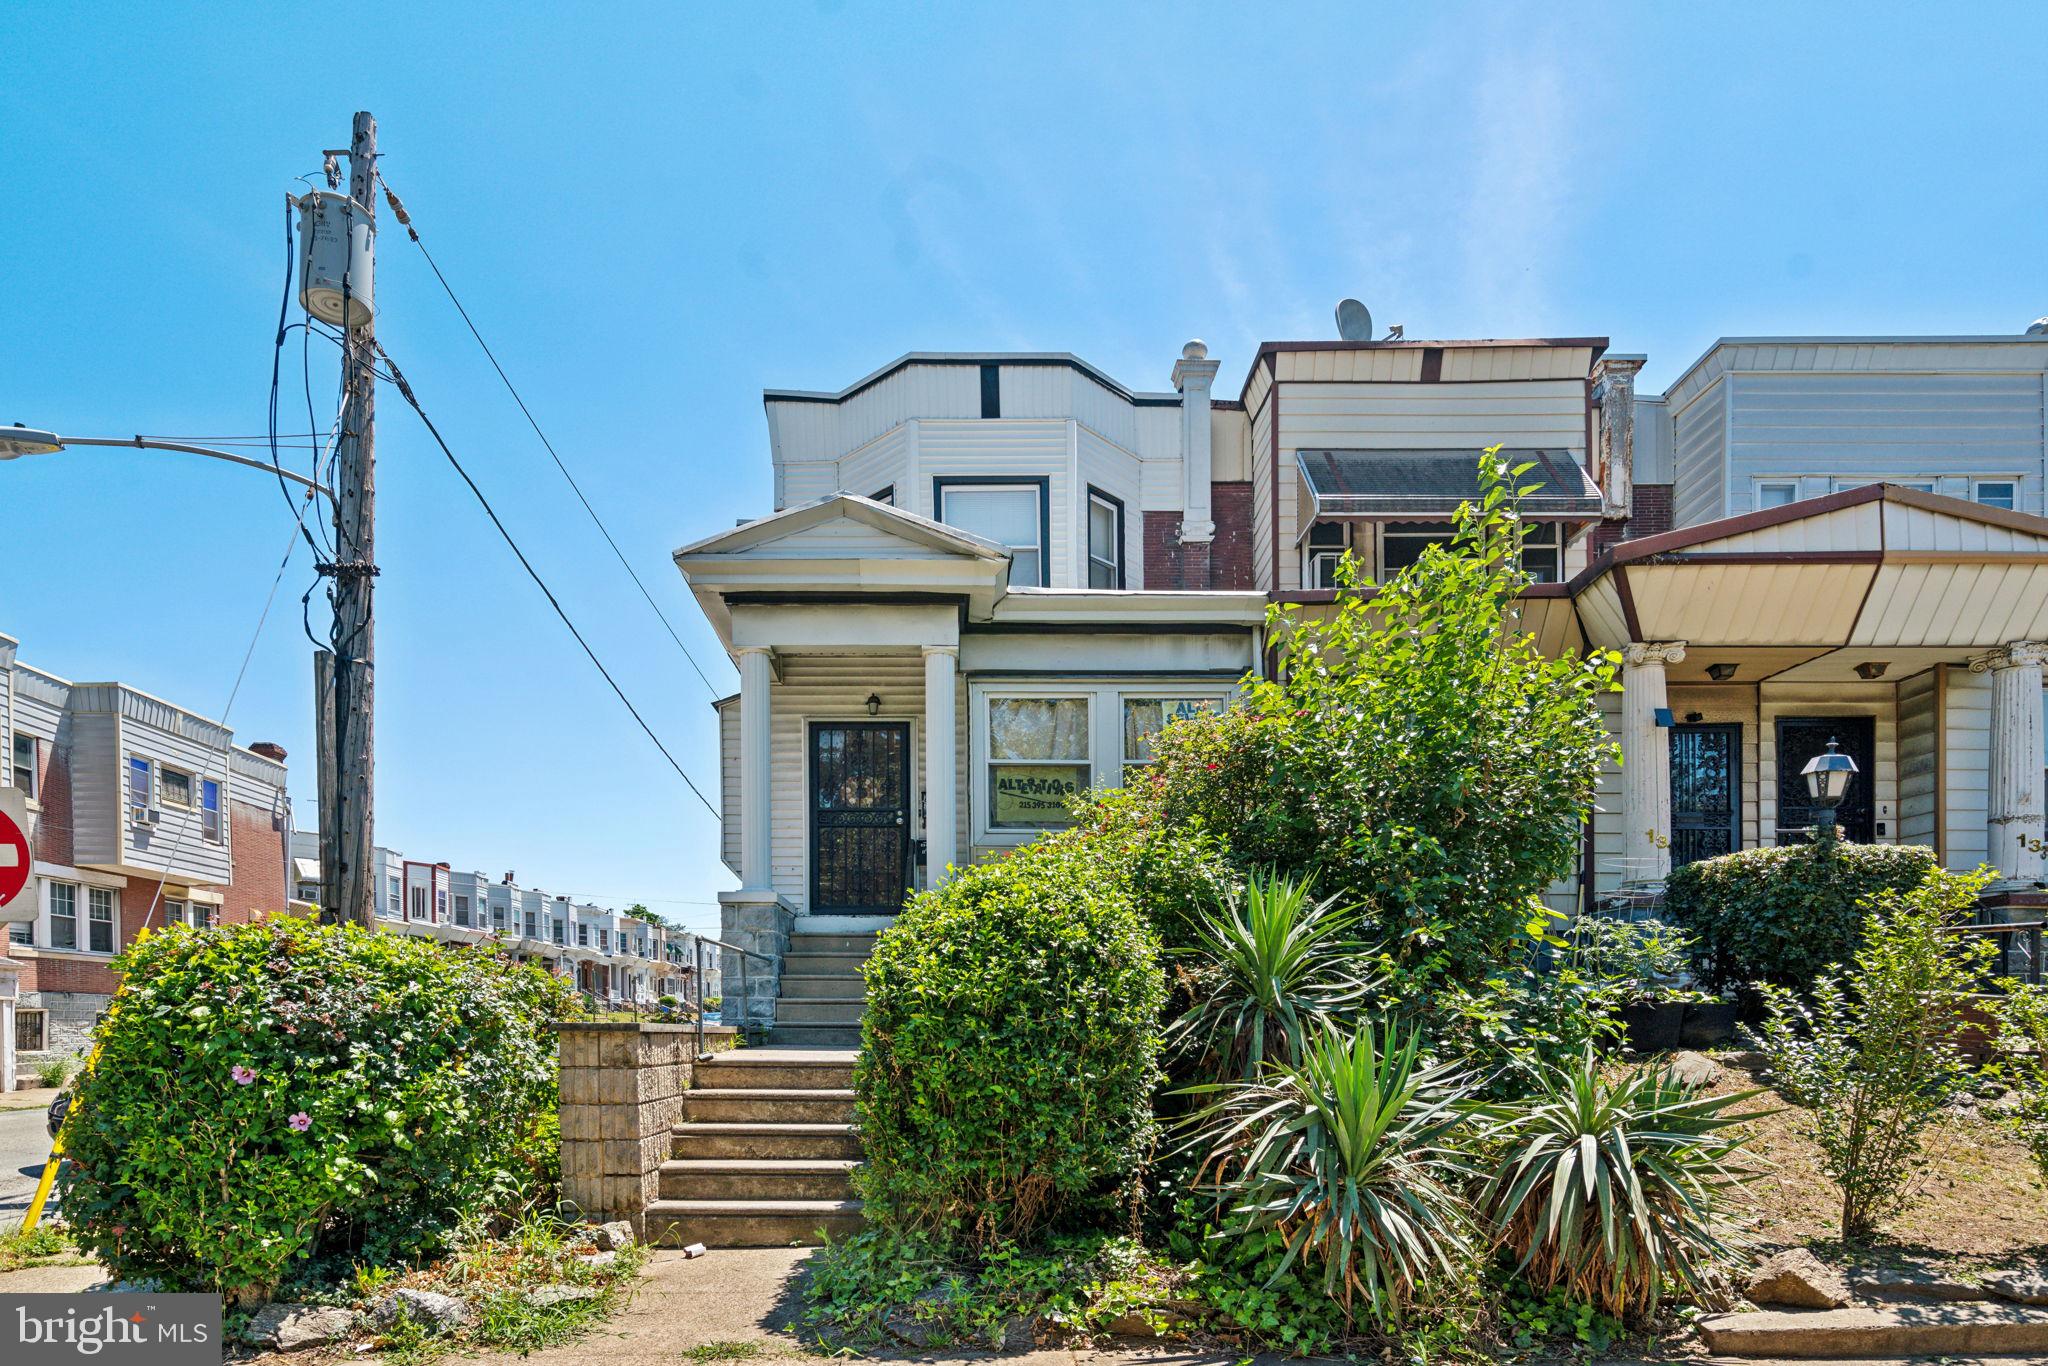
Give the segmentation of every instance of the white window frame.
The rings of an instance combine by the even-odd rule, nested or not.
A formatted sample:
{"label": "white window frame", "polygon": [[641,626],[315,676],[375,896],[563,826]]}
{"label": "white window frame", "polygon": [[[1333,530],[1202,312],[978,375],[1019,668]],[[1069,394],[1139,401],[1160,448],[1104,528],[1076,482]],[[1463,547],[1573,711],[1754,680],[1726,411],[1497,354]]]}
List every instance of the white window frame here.
{"label": "white window frame", "polygon": [[1939,480],[1932,476],[1910,476],[1875,475],[1871,476],[1834,477],[1829,485],[1832,492],[1841,492],[1882,483],[1921,492],[1934,493],[1938,491]]}
{"label": "white window frame", "polygon": [[[8,757],[8,781],[22,792],[25,800],[32,802],[38,800],[39,756],[39,738],[16,728],[11,734]],[[24,744],[26,744],[27,775],[29,780],[24,784],[18,780],[24,771],[21,766]]]}
{"label": "white window frame", "polygon": [[[1972,477],[1970,484],[1970,494],[1972,502],[1982,506],[2018,511],[2022,484],[2022,479],[2013,476]],[[1985,485],[2003,485],[2011,490],[2010,501],[2004,504],[1985,503],[1980,493]]]}
{"label": "white window frame", "polygon": [[[1084,551],[1086,570],[1083,586],[1094,590],[1095,567],[1100,564],[1106,568],[1112,581],[1104,588],[1121,590],[1127,588],[1126,553],[1126,512],[1123,500],[1090,484],[1087,488],[1084,515]],[[1111,556],[1105,559],[1096,553],[1094,534],[1094,514],[1098,506],[1109,515],[1111,522]]]}
{"label": "white window frame", "polygon": [[[1354,552],[1360,540],[1359,532],[1366,531],[1369,542],[1369,529],[1367,524],[1331,519],[1311,524],[1308,538],[1302,541],[1302,582],[1304,587],[1313,590],[1333,590],[1337,587],[1336,570],[1345,553]],[[1314,529],[1320,525],[1335,526],[1342,534],[1342,543],[1334,546],[1313,544]]]}
{"label": "white window frame", "polygon": [[1122,699],[1189,698],[1218,698],[1227,702],[1236,696],[1236,681],[1201,676],[1163,674],[1158,677],[1081,680],[1057,677],[970,685],[968,702],[969,720],[968,786],[972,843],[977,846],[1012,847],[1037,839],[1045,830],[992,826],[989,743],[990,702],[1005,698],[1038,700],[1080,698],[1088,699],[1090,787],[1097,788],[1121,784],[1123,769]]}
{"label": "white window frame", "polygon": [[[207,843],[224,844],[226,839],[226,787],[221,780],[202,775],[195,776],[193,789],[195,805],[193,809],[199,817],[201,838]],[[206,796],[210,786],[215,804],[209,808],[206,804]]]}
{"label": "white window frame", "polygon": [[1125,688],[1120,691],[1115,703],[1118,732],[1117,741],[1120,762],[1121,782],[1128,787],[1134,771],[1141,771],[1150,767],[1154,760],[1132,758],[1124,742],[1123,722],[1126,707],[1130,702],[1148,701],[1177,702],[1220,700],[1227,705],[1228,697],[1219,698],[1213,693],[1167,688],[1145,691]]}
{"label": "white window frame", "polygon": [[[121,944],[121,922],[118,893],[113,889],[88,885],[85,889],[86,908],[84,915],[85,945],[82,951],[90,954],[111,956],[119,951]],[[93,946],[94,926],[103,924],[107,927],[108,945],[104,949]],[[103,905],[106,913],[103,919],[98,913]]]}
{"label": "white window frame", "polygon": [[1050,536],[1050,481],[1042,476],[1021,477],[1013,479],[985,476],[952,476],[940,474],[934,476],[934,520],[958,530],[968,530],[946,519],[946,498],[954,490],[988,493],[1003,492],[1025,492],[1032,495],[1038,515],[1035,524],[1036,545],[1011,544],[1002,547],[1013,554],[1020,550],[1036,550],[1040,576],[1035,584],[1011,584],[1012,588],[1050,586],[1052,579]]}
{"label": "white window frame", "polygon": [[[120,952],[124,878],[88,870],[39,862],[33,866],[37,916],[31,924],[9,926],[9,941],[16,949],[105,960]],[[73,889],[78,947],[53,948],[51,911],[53,888],[61,886]],[[111,899],[112,950],[105,951],[90,950],[91,905],[94,891],[105,892]],[[27,942],[14,939],[12,933],[24,929],[30,934]]]}
{"label": "white window frame", "polygon": [[1763,500],[1763,494],[1765,489],[1785,489],[1790,491],[1791,496],[1785,504],[1775,504],[1770,506],[1787,506],[1800,501],[1800,484],[1798,479],[1772,478],[1760,478],[1753,481],[1752,507],[1757,510],[1766,510],[1766,505]]}
{"label": "white window frame", "polygon": [[[1552,520],[1526,519],[1527,532],[1524,541],[1524,557],[1531,549],[1556,552],[1556,565],[1553,578],[1535,580],[1544,583],[1562,583],[1566,577],[1565,558],[1567,543],[1564,523]],[[1546,533],[1549,539],[1538,539],[1538,535]]]}
{"label": "white window frame", "polygon": [[[157,761],[147,756],[130,753],[125,756],[123,771],[123,789],[130,824],[148,824],[148,814],[157,809]],[[138,799],[136,781],[138,764],[141,769],[143,791]]]}
{"label": "white window frame", "polygon": [[[85,913],[83,885],[66,880],[45,880],[42,901],[43,934],[39,936],[39,946],[60,953],[85,953],[83,927]],[[71,944],[57,945],[54,939],[55,907],[61,892],[68,907],[66,919],[70,922]]]}
{"label": "white window frame", "polygon": [[[198,810],[198,775],[184,768],[169,764],[159,764],[156,775],[156,786],[160,804],[165,807],[186,811]],[[172,794],[171,785],[167,780],[174,775],[183,780],[187,800],[180,801]]]}

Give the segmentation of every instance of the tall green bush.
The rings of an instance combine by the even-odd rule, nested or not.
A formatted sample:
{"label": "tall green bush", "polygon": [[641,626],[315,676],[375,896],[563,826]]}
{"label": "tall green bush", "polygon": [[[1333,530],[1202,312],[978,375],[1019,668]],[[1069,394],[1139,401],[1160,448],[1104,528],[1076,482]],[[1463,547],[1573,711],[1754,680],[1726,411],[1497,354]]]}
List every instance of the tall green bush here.
{"label": "tall green bush", "polygon": [[1841,1190],[1840,1231],[1845,1241],[1873,1232],[1881,1218],[1899,1208],[1924,1160],[1924,1141],[1946,1105],[1970,1085],[1970,1073],[1956,1041],[1965,1002],[1979,987],[1995,946],[1986,940],[1947,932],[1973,914],[1978,893],[1993,875],[1988,870],[1962,876],[1936,869],[1910,892],[1880,891],[1870,902],[1860,947],[1851,961],[1817,977],[1808,1000],[1781,986],[1763,987],[1769,1016],[1754,1039],[1779,1087],[1808,1111],[1808,1124],[1823,1156],[1823,1171]]}
{"label": "tall green bush", "polygon": [[1692,937],[1691,953],[1695,972],[1711,989],[1726,990],[1758,981],[1799,988],[1831,965],[1847,962],[1857,950],[1864,916],[1863,904],[1884,893],[1904,894],[1918,886],[1936,864],[1935,851],[1919,846],[1835,844],[1758,848],[1691,863],[1673,871],[1666,885],[1666,915]]}
{"label": "tall green bush", "polygon": [[1097,850],[1085,839],[1059,837],[1026,846],[1003,860],[962,870],[943,888],[917,896],[880,937],[865,970],[868,990],[854,1087],[866,1161],[854,1178],[871,1220],[891,1229],[922,1232],[975,1253],[1006,1239],[1024,1240],[1125,1190],[1144,1167],[1155,1134],[1150,1101],[1158,1077],[1159,1017],[1165,990],[1156,941],[1118,877],[1104,877]]}
{"label": "tall green bush", "polygon": [[1315,874],[1321,888],[1368,907],[1375,923],[1369,934],[1407,974],[1479,982],[1498,966],[1542,911],[1536,900],[1549,883],[1574,871],[1602,765],[1616,755],[1596,698],[1613,687],[1618,660],[1611,652],[1552,659],[1513,624],[1514,596],[1527,584],[1515,476],[1495,447],[1481,459],[1482,497],[1459,510],[1454,538],[1376,587],[1359,583],[1348,561],[1333,613],[1318,617],[1292,606],[1274,608],[1270,624],[1279,664],[1278,679],[1248,681],[1242,704],[1220,715],[1179,721],[1153,740],[1156,759],[1136,796],[1164,827],[1192,825],[1224,834],[1238,866]]}
{"label": "tall green bush", "polygon": [[517,965],[493,952],[282,917],[218,930],[171,929],[139,939],[114,963],[123,985],[97,1032],[98,1062],[81,1083],[66,1133],[63,1210],[80,1243],[122,1276],[152,1276],[175,1288],[212,1288],[242,1300],[269,1295],[300,1259],[328,1256],[383,1264],[437,1251],[462,1217],[509,1199],[550,1162],[543,1149],[557,1110],[555,1023],[571,1005],[566,986],[535,967]]}

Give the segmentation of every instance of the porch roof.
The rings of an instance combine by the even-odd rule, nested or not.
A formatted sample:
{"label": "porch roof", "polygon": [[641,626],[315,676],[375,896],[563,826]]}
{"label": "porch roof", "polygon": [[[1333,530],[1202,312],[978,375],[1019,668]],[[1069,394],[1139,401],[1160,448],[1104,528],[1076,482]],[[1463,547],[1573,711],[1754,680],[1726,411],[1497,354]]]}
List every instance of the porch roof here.
{"label": "porch roof", "polygon": [[[1430,520],[1448,518],[1462,502],[1474,502],[1480,497],[1478,448],[1461,449],[1305,449],[1297,452],[1297,462],[1318,519],[1334,518]],[[1565,450],[1517,449],[1502,452],[1510,469],[1531,466],[1514,481],[1528,491],[1520,505],[1530,517],[1598,519],[1604,506],[1600,492],[1582,466]]]}
{"label": "porch roof", "polygon": [[1737,680],[1751,683],[1756,677],[1852,678],[1856,664],[1919,665],[1962,660],[1975,651],[2048,633],[2048,520],[1883,483],[1622,543],[1605,553],[1567,585],[1583,634],[1590,645],[1616,647],[1629,641],[1679,640],[1717,649],[1711,661],[1695,648],[1686,663],[1703,671],[1709,662],[1738,662],[1731,649],[1757,653]]}

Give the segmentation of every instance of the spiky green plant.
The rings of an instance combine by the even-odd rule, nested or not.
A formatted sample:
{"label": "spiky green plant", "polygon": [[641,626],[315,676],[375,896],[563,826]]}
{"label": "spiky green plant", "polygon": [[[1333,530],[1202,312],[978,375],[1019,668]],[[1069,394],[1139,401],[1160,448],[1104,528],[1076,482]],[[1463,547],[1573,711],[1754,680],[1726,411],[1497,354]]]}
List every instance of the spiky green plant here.
{"label": "spiky green plant", "polygon": [[1356,936],[1362,912],[1337,897],[1315,900],[1310,881],[1270,872],[1251,876],[1242,894],[1195,918],[1191,946],[1180,956],[1195,964],[1200,983],[1195,1005],[1169,1027],[1166,1044],[1179,1057],[1199,1059],[1208,1078],[1254,1080],[1267,1063],[1291,1063],[1302,1057],[1309,1041],[1332,1031],[1347,1032],[1383,983],[1367,968],[1372,950]]}
{"label": "spiky green plant", "polygon": [[1483,1107],[1485,1138],[1506,1145],[1478,1200],[1481,1212],[1497,1240],[1519,1259],[1519,1271],[1539,1293],[1556,1287],[1625,1321],[1651,1314],[1666,1293],[1697,1294],[1711,1264],[1731,1252],[1720,1216],[1726,1197],[1751,1174],[1732,1126],[1756,1115],[1736,1108],[1758,1091],[1716,1096],[1697,1093],[1665,1067],[1609,1078],[1590,1048],[1574,1062],[1533,1068],[1533,1093],[1521,1102]]}
{"label": "spiky green plant", "polygon": [[1217,1096],[1191,1123],[1195,1147],[1204,1154],[1198,1179],[1222,1204],[1221,1237],[1270,1231],[1282,1238],[1287,1252],[1272,1274],[1276,1283],[1298,1259],[1321,1269],[1324,1291],[1341,1301],[1349,1320],[1361,1299],[1373,1320],[1389,1326],[1401,1323],[1420,1286],[1434,1279],[1454,1277],[1472,1264],[1476,1242],[1461,1188],[1471,1177],[1450,1140],[1471,1090],[1468,1075],[1449,1065],[1427,1065],[1419,1059],[1421,1034],[1389,1027],[1382,1034],[1368,1021],[1349,1034],[1327,1033],[1308,1041],[1298,1062],[1272,1065],[1262,1079],[1192,1088]]}

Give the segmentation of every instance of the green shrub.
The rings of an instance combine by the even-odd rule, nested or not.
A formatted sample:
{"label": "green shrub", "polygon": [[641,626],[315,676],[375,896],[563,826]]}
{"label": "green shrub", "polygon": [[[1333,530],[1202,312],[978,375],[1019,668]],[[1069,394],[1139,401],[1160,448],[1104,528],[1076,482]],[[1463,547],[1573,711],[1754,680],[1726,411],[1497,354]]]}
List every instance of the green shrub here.
{"label": "green shrub", "polygon": [[1190,946],[1203,918],[1240,891],[1244,880],[1231,861],[1229,844],[1197,819],[1165,821],[1154,807],[1158,775],[1149,769],[1129,788],[1091,789],[1075,801],[1076,827],[1053,837],[1093,863],[1095,876],[1116,882],[1133,901],[1168,951]]}
{"label": "green shrub", "polygon": [[1590,1048],[1571,1065],[1534,1068],[1534,1091],[1521,1102],[1486,1107],[1486,1138],[1502,1145],[1498,1160],[1478,1202],[1499,1241],[1518,1259],[1517,1272],[1539,1293],[1562,1291],[1569,1303],[1592,1305],[1616,1318],[1639,1321],[1652,1315],[1667,1292],[1694,1294],[1704,1287],[1709,1268],[1726,1253],[1721,1226],[1723,1198],[1748,1175],[1739,1164],[1741,1141],[1727,1131],[1753,1114],[1734,1112],[1754,1091],[1725,1096],[1696,1095],[1667,1069],[1645,1070],[1611,1081]]}
{"label": "green shrub", "polygon": [[556,1111],[555,1023],[569,1004],[564,986],[536,967],[516,965],[493,952],[282,917],[203,933],[176,928],[142,937],[115,962],[123,985],[98,1029],[99,1056],[67,1124],[63,1209],[80,1242],[122,1276],[152,1276],[175,1288],[217,1288],[239,1301],[270,1294],[298,1258],[331,1257],[383,1264],[438,1250],[463,1216],[519,1195],[523,1175],[553,1160],[534,1151]]}
{"label": "green shrub", "polygon": [[1863,917],[1862,903],[1883,892],[1905,893],[1916,887],[1937,864],[1934,850],[1918,846],[1835,844],[1825,847],[1814,844],[1750,849],[1688,864],[1673,871],[1666,885],[1666,913],[1693,937],[1692,955],[1695,972],[1708,987],[1723,991],[1758,981],[1797,988],[1831,965],[1847,962],[1857,949]]}
{"label": "green shrub", "polygon": [[1342,1302],[1348,1322],[1362,1297],[1373,1324],[1399,1327],[1426,1282],[1449,1283],[1470,1272],[1476,1243],[1462,1190],[1468,1174],[1451,1141],[1467,1098],[1467,1075],[1453,1065],[1423,1063],[1420,1032],[1388,1030],[1381,1036],[1368,1023],[1351,1035],[1329,1034],[1314,1043],[1298,1063],[1273,1067],[1260,1081],[1208,1087],[1219,1099],[1190,1122],[1193,1145],[1206,1154],[1204,1172],[1223,1209],[1221,1229],[1228,1239],[1276,1234],[1286,1253],[1271,1275],[1277,1281],[1297,1259],[1320,1271],[1323,1293]]}
{"label": "green shrub", "polygon": [[1511,471],[1494,448],[1481,460],[1482,497],[1459,511],[1452,544],[1427,548],[1416,563],[1368,593],[1347,561],[1334,613],[1319,618],[1294,607],[1275,607],[1269,620],[1280,672],[1276,680],[1248,680],[1242,704],[1219,715],[1186,718],[1153,738],[1155,760],[1134,796],[1163,828],[1191,826],[1224,835],[1237,866],[1315,875],[1322,888],[1368,908],[1376,939],[1402,974],[1477,982],[1495,970],[1542,912],[1536,901],[1547,885],[1575,870],[1602,765],[1616,757],[1597,699],[1615,688],[1616,656],[1603,650],[1586,657],[1545,657],[1528,633],[1507,629],[1515,594],[1530,581],[1519,565],[1523,533]]}
{"label": "green shrub", "polygon": [[1986,939],[1947,933],[1974,913],[1978,893],[1995,875],[1986,869],[1964,876],[1936,869],[1910,892],[1880,891],[1871,901],[1859,949],[1849,964],[1820,975],[1812,985],[1810,1003],[1783,987],[1763,987],[1769,1017],[1752,1041],[1766,1056],[1772,1078],[1806,1111],[1807,1124],[1823,1155],[1823,1171],[1841,1191],[1840,1233],[1845,1241],[1873,1232],[1881,1218],[1903,1206],[1912,1178],[1924,1163],[1924,1140],[1948,1103],[1970,1086],[1972,1078],[1955,1040],[1964,1001],[1977,990],[1995,946]]}
{"label": "green shrub", "polygon": [[1979,1002],[1993,1021],[1998,1051],[1994,1071],[2012,1089],[2013,1106],[2004,1113],[2005,1122],[2027,1146],[2039,1173],[2048,1181],[2048,987],[2007,982],[2005,994]]}
{"label": "green shrub", "polygon": [[1103,878],[1085,840],[1053,839],[1026,846],[1002,860],[962,870],[943,888],[917,896],[879,940],[866,966],[867,996],[855,1083],[865,1159],[855,1178],[871,1221],[974,1249],[1027,1238],[1130,1184],[1143,1168],[1155,1134],[1149,1102],[1158,1076],[1159,1016],[1165,990],[1156,941],[1117,879]]}
{"label": "green shrub", "polygon": [[1297,1062],[1309,1043],[1333,1031],[1349,1033],[1375,991],[1369,948],[1354,937],[1360,917],[1356,908],[1312,899],[1309,882],[1255,873],[1244,892],[1196,920],[1192,946],[1180,956],[1192,964],[1197,986],[1193,1006],[1176,1020],[1166,1035],[1168,1048],[1200,1066],[1204,1079],[1255,1079],[1268,1062]]}

